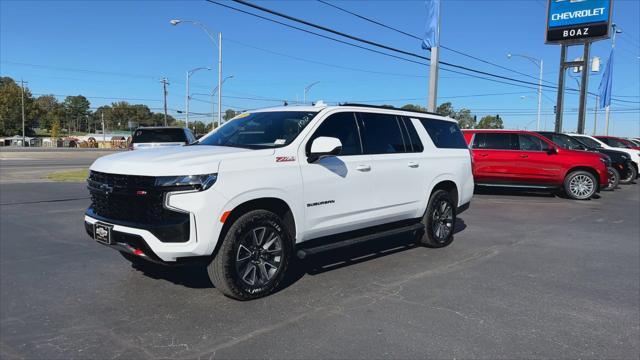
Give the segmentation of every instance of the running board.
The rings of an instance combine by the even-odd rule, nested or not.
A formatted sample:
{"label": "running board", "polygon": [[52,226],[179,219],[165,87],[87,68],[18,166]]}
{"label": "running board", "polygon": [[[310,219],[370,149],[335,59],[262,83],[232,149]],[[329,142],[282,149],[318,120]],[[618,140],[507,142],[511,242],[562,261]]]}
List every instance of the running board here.
{"label": "running board", "polygon": [[424,231],[425,227],[422,223],[415,224],[391,229],[371,234],[347,239],[339,241],[308,248],[299,249],[296,254],[299,259],[303,259],[307,257],[315,254],[362,243],[381,238],[420,230]]}
{"label": "running board", "polygon": [[511,184],[489,183],[476,183],[475,185],[479,186],[488,187],[514,188],[529,189],[543,189],[547,190],[556,189],[558,188],[558,186],[548,185],[538,185],[516,184]]}

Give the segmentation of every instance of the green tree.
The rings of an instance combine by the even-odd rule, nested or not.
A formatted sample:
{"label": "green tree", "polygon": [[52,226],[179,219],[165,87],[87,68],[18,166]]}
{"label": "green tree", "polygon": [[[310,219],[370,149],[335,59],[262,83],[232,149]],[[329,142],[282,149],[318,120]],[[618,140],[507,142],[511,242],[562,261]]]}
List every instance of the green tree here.
{"label": "green tree", "polygon": [[412,104],[405,104],[405,105],[401,107],[401,109],[409,111],[415,111],[424,112],[428,110],[418,105]]}
{"label": "green tree", "polygon": [[459,125],[461,129],[473,129],[475,126],[476,119],[475,118],[469,109],[464,109],[464,108],[459,111],[455,113],[454,118],[455,119],[457,120]]}
{"label": "green tree", "polygon": [[499,115],[494,116],[492,115],[483,116],[476,126],[477,129],[503,129],[504,127],[503,122]]}
{"label": "green tree", "polygon": [[[22,134],[22,89],[11,77],[0,77],[0,135],[10,136]],[[24,90],[25,122],[25,131],[27,136],[33,134],[34,122],[37,116],[37,109],[34,105],[34,99],[29,89],[26,86]]]}
{"label": "green tree", "polygon": [[224,120],[227,121],[233,118],[237,115],[236,111],[235,111],[231,109],[227,109],[224,114],[223,117]]}
{"label": "green tree", "polygon": [[60,121],[59,119],[55,119],[52,124],[51,127],[51,138],[55,139],[54,140],[54,141],[59,137],[60,133]]}
{"label": "green tree", "polygon": [[58,102],[54,95],[43,95],[35,99],[35,105],[37,109],[38,116],[37,117],[38,123],[38,127],[42,129],[50,130],[55,119],[61,120],[65,115],[65,111],[62,104]]}
{"label": "green tree", "polygon": [[451,102],[447,102],[440,104],[436,109],[436,113],[437,113],[443,116],[454,118],[456,118],[456,112]]}
{"label": "green tree", "polygon": [[64,101],[63,105],[64,107],[66,124],[69,132],[73,129],[76,131],[86,131],[88,127],[87,120],[89,115],[90,103],[88,99],[80,94],[76,96],[67,96]]}

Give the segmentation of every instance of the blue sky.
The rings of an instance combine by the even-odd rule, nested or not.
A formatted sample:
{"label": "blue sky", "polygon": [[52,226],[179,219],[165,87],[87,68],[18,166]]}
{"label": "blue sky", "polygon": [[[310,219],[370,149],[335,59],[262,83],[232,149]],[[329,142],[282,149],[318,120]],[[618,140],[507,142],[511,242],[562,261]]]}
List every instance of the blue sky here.
{"label": "blue sky", "polygon": [[[188,24],[170,26],[169,20],[175,18],[199,20],[213,30],[223,32],[224,76],[234,75],[224,86],[223,108],[249,109],[279,104],[272,101],[240,99],[255,98],[302,100],[303,88],[310,83],[320,81],[310,92],[311,100],[340,101],[369,101],[400,106],[406,103],[426,104],[429,68],[365,51],[300,32],[202,1],[2,1],[0,5],[0,74],[25,79],[34,94],[87,95],[95,107],[121,99],[145,104],[159,112],[162,105],[162,87],[158,80],[165,75],[169,80],[169,109],[184,110],[185,71],[199,66],[216,66],[217,54],[211,42],[201,30]],[[535,65],[522,58],[507,59],[506,53],[522,53],[544,60],[544,80],[554,83],[558,81],[559,45],[544,45],[545,0],[486,1],[468,0],[443,0],[441,40],[443,45],[535,77],[538,71]],[[620,136],[640,136],[640,0],[615,0],[613,19],[624,32],[618,36],[613,90],[614,96],[628,101],[613,103],[611,130]],[[536,90],[495,83],[441,71],[438,103],[451,100],[456,108],[466,107],[479,116],[500,113],[508,128],[535,128]],[[427,51],[421,50],[419,41],[363,21],[316,1],[255,1],[261,5],[388,45],[429,56]],[[337,5],[416,35],[423,33],[426,12],[424,1],[336,1]],[[530,81],[535,80],[461,56],[443,49],[441,60]],[[216,82],[216,71],[201,71],[192,77],[192,93],[207,93]],[[566,97],[565,131],[576,130],[578,94],[568,92]],[[550,89],[543,100],[543,120],[549,129],[553,126],[556,92]],[[210,113],[209,97],[196,95],[191,103],[191,112]],[[593,44],[592,55],[602,58],[604,64],[609,53],[610,40]],[[586,131],[592,132],[594,99],[589,97]],[[601,74],[590,75],[589,90],[597,93]],[[581,48],[570,48],[569,58],[580,57]],[[604,114],[599,113],[599,133],[603,130]],[[576,81],[568,77],[567,86],[576,87]]]}

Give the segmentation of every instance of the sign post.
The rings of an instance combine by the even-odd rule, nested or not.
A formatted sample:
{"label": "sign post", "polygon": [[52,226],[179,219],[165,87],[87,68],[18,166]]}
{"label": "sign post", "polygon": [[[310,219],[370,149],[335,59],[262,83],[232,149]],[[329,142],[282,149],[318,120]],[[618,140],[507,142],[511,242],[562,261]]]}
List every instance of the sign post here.
{"label": "sign post", "polygon": [[[559,75],[555,132],[562,132],[564,85],[566,67],[582,66],[580,90],[580,101],[577,133],[584,133],[588,84],[590,46],[591,42],[608,38],[612,11],[612,0],[549,0],[548,7],[545,43],[550,44],[561,44],[560,74]],[[568,46],[584,44],[584,54],[581,61],[566,62],[566,54]]]}

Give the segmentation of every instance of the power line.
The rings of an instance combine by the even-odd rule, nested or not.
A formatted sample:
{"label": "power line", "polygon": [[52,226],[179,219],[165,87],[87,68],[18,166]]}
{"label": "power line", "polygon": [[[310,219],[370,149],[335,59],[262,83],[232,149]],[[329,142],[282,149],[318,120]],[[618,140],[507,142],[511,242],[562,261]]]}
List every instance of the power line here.
{"label": "power line", "polygon": [[[353,36],[327,27],[309,22],[305,20],[288,15],[257,5],[248,2],[244,0],[231,0],[233,1],[261,11],[312,27],[339,35],[353,40],[362,42],[388,50],[397,52],[426,60],[430,60],[430,58],[403,50],[396,49],[386,45],[381,44],[368,40]],[[475,73],[515,82],[536,86],[540,86],[537,83],[516,79],[479,70],[447,62],[439,61],[440,64]],[[257,16],[257,15],[210,0],[208,2],[246,13],[252,15]],[[315,33],[286,24],[283,25],[291,27],[296,29],[315,34]],[[542,87],[557,88],[557,87],[549,85],[542,85]],[[271,19],[264,18],[281,24],[284,24]],[[409,59],[401,58],[407,61],[413,61]],[[417,62],[423,65],[428,64]],[[459,73],[461,74],[470,75],[465,73]],[[391,55],[386,53],[383,54]]]}
{"label": "power line", "polygon": [[[525,88],[536,89],[540,86],[546,88],[557,90],[557,86],[551,85],[539,84],[527,81],[512,78],[483,71],[474,69],[468,67],[440,61],[440,64],[479,74],[485,75],[519,83],[530,85],[531,86],[525,86],[479,76],[445,68],[441,70],[481,79],[514,86],[519,86]],[[223,4],[217,2],[213,0],[207,0],[208,2],[256,17],[285,26],[291,28],[345,44],[399,59],[428,66],[428,64],[415,61],[361,46],[320,34],[288,24],[243,10]],[[357,37],[350,35],[319,25],[265,8],[248,2],[243,0],[232,0],[232,1],[278,16],[313,27],[345,36],[351,39],[360,39]],[[385,45],[378,44],[369,40],[361,39],[362,40],[369,44],[379,45],[387,49],[394,49]],[[430,58],[411,53],[418,58],[429,59]],[[566,90],[575,92],[580,91],[577,89],[567,88]],[[588,94],[595,96],[595,93],[589,92]],[[405,50],[400,52],[407,53]]]}
{"label": "power line", "polygon": [[211,0],[205,0],[213,4],[247,14],[256,17],[294,29],[317,36],[347,45],[383,55],[394,58],[417,64],[424,65],[428,66],[428,64],[422,62],[416,61],[380,51],[372,49],[338,39],[298,27],[288,24],[272,19],[237,8]]}
{"label": "power line", "polygon": [[[406,32],[391,26],[382,23],[354,12],[328,2],[323,0],[316,0],[319,2],[326,5],[339,10],[366,21],[377,25],[396,32],[416,40],[422,40],[422,38],[416,35],[412,34]],[[447,50],[458,54],[481,62],[487,64],[521,75],[527,77],[537,80],[539,79],[534,76],[515,70],[509,68],[477,57],[449,47],[440,44],[440,47]],[[552,84],[554,83],[547,81],[543,81]]]}

